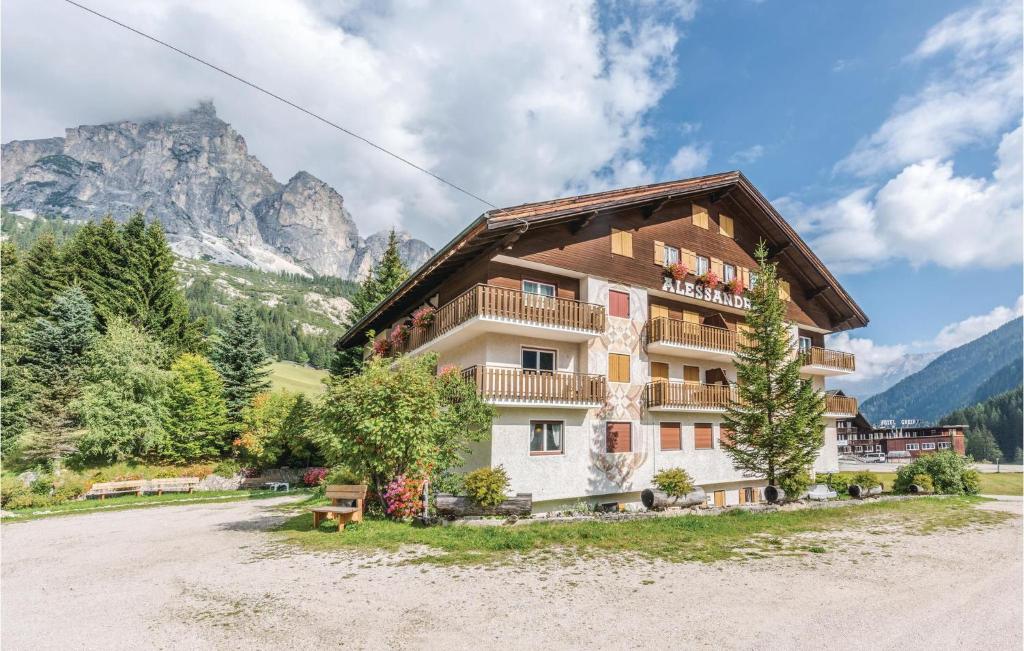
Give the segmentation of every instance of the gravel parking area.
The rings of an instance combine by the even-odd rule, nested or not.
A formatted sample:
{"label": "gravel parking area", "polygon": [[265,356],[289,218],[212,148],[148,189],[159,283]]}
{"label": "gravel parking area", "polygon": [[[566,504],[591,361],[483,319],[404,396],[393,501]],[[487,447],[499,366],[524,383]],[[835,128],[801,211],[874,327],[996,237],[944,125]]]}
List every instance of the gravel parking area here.
{"label": "gravel parking area", "polygon": [[[280,544],[264,530],[285,517],[272,507],[295,498],[103,513],[2,525],[2,645],[4,649],[217,648],[474,648],[772,648],[857,649],[952,648],[1021,649],[1022,642],[1022,533],[1020,516],[994,528],[890,537],[876,531],[851,535],[842,551],[717,564],[675,564],[603,557],[599,561],[551,557],[492,569],[400,564],[402,556],[311,553]],[[984,505],[1021,514],[1019,500]]]}

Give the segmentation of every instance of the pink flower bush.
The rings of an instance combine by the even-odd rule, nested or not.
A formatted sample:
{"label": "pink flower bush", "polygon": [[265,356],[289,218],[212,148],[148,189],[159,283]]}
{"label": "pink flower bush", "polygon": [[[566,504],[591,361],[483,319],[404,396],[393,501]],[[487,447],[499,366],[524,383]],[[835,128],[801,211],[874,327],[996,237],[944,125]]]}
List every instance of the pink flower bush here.
{"label": "pink flower bush", "polygon": [[397,324],[392,330],[389,337],[393,349],[399,349],[407,343],[410,335],[409,327],[404,324]]}
{"label": "pink flower bush", "polygon": [[715,289],[720,283],[720,279],[714,271],[709,270],[697,279],[700,283],[711,289]]}
{"label": "pink flower bush", "polygon": [[430,306],[424,306],[413,312],[412,319],[412,324],[416,329],[425,330],[431,326],[434,321],[436,310]]}
{"label": "pink flower bush", "polygon": [[440,377],[444,377],[459,374],[461,369],[455,365],[446,365],[438,368],[437,375]]}
{"label": "pink flower bush", "polygon": [[321,467],[314,467],[307,469],[303,476],[303,483],[307,486],[317,486],[323,481],[328,472],[327,468]]}
{"label": "pink flower bush", "polygon": [[725,289],[731,293],[738,295],[742,294],[746,289],[741,278],[736,278],[725,284]]}
{"label": "pink flower bush", "polygon": [[689,272],[688,266],[681,262],[676,262],[666,267],[666,269],[674,280],[683,280]]}
{"label": "pink flower bush", "polygon": [[420,513],[422,508],[422,501],[423,479],[408,478],[403,475],[399,475],[386,488],[383,496],[387,513],[391,518],[401,519],[414,517]]}
{"label": "pink flower bush", "polygon": [[377,339],[373,341],[372,348],[373,354],[378,357],[384,357],[388,356],[391,350],[391,341],[387,338],[383,338],[381,339]]}

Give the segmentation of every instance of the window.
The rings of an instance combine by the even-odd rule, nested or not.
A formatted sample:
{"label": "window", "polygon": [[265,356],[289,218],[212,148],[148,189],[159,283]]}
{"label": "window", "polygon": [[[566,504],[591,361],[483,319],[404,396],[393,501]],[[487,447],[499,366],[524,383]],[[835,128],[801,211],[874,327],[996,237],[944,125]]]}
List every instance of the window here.
{"label": "window", "polygon": [[606,449],[608,453],[619,453],[631,451],[631,422],[608,422],[606,425]]}
{"label": "window", "polygon": [[812,346],[812,342],[810,337],[800,336],[799,339],[799,350],[802,352],[806,352],[810,350]]}
{"label": "window", "polygon": [[522,290],[524,293],[538,295],[548,297],[556,297],[556,286],[552,284],[528,280],[522,280]]}
{"label": "window", "polygon": [[658,381],[667,382],[669,379],[669,363],[650,361],[650,373],[652,381]]}
{"label": "window", "polygon": [[663,249],[663,264],[667,266],[681,262],[680,250],[678,248],[666,245]]}
{"label": "window", "polygon": [[563,423],[559,421],[531,421],[532,432],[530,442],[530,455],[539,455],[562,454],[563,450]]}
{"label": "window", "polygon": [[610,290],[608,299],[609,307],[609,315],[614,317],[629,318],[629,294],[621,291]]}
{"label": "window", "polygon": [[694,435],[695,449],[713,449],[713,425],[709,423],[696,423],[694,426]]}
{"label": "window", "polygon": [[882,450],[882,445],[880,444],[876,444],[875,447],[875,451],[877,452],[881,452]]}
{"label": "window", "polygon": [[855,446],[855,452],[859,453],[863,452],[864,448],[864,446],[862,445],[859,445]]}
{"label": "window", "polygon": [[748,271],[749,281],[749,288],[755,287],[759,277],[758,273],[754,271]]}
{"label": "window", "polygon": [[695,203],[691,204],[692,212],[692,221],[693,225],[706,229],[709,227],[708,220],[708,213],[706,208]]}
{"label": "window", "polygon": [[939,442],[938,444],[938,448],[941,449],[950,449],[952,445],[948,442]]}
{"label": "window", "polygon": [[736,267],[733,265],[725,263],[723,267],[723,282],[730,282],[736,278]]}
{"label": "window", "polygon": [[612,382],[622,382],[626,383],[630,382],[630,356],[625,354],[609,353],[608,360],[608,380]]}
{"label": "window", "polygon": [[917,443],[907,443],[906,446],[906,450],[909,451],[914,451],[919,450],[919,444]]}
{"label": "window", "polygon": [[632,246],[632,232],[611,228],[611,249],[613,254],[629,257],[633,257]]}
{"label": "window", "polygon": [[921,449],[924,450],[935,450],[937,445],[933,442],[923,442],[921,445]]}
{"label": "window", "polygon": [[707,257],[698,255],[696,258],[696,275],[700,276],[707,273],[710,267],[709,259]]}
{"label": "window", "polygon": [[522,348],[522,367],[524,371],[547,373],[554,373],[556,351],[539,349]]}
{"label": "window", "polygon": [[661,445],[660,449],[664,451],[677,450],[681,450],[681,424],[677,422],[665,422],[660,424],[660,441]]}
{"label": "window", "polygon": [[719,214],[719,231],[721,235],[732,238],[734,237],[734,222],[732,218],[725,215]]}
{"label": "window", "polygon": [[696,366],[684,365],[684,371],[683,376],[684,382],[694,384],[700,384],[700,367]]}

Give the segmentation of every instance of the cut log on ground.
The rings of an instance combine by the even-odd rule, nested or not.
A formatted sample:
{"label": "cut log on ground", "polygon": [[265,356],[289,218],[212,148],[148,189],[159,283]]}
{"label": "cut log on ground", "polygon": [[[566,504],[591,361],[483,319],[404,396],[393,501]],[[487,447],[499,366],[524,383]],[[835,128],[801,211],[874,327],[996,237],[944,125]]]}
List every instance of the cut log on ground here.
{"label": "cut log on ground", "polygon": [[908,489],[910,494],[924,494],[928,492],[922,486],[915,484],[911,484]]}
{"label": "cut log on ground", "polygon": [[848,494],[852,497],[859,499],[862,499],[868,497],[880,495],[883,489],[881,485],[869,488],[865,488],[857,484],[853,484],[848,487]]}
{"label": "cut log on ground", "polygon": [[786,494],[784,490],[776,486],[769,485],[765,487],[764,492],[765,500],[770,503],[780,503],[785,500]]}
{"label": "cut log on ground", "polygon": [[672,507],[686,507],[706,504],[707,496],[703,489],[698,487],[689,493],[676,497],[671,496],[664,492],[656,489],[645,489],[641,494],[641,500],[646,509],[653,510],[660,510]]}
{"label": "cut log on ground", "polygon": [[526,516],[531,514],[532,508],[532,494],[525,494],[521,493],[507,499],[498,505],[491,507],[484,507],[478,504],[468,497],[448,494],[436,494],[435,499],[436,512],[441,516],[447,518],[493,515],[498,516]]}

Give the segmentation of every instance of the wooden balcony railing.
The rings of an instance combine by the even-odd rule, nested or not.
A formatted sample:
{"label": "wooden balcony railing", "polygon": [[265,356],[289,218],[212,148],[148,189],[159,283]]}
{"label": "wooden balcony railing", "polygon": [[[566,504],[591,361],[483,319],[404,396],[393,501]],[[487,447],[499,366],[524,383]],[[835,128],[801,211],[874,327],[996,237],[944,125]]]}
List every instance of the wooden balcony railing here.
{"label": "wooden balcony railing", "polygon": [[743,334],[723,328],[663,317],[657,317],[649,321],[647,331],[648,343],[654,343],[658,342],[712,349],[728,352],[737,352],[739,343],[744,340]]}
{"label": "wooden balcony railing", "polygon": [[[857,402],[856,398],[844,396],[832,395],[826,395],[826,413],[855,415],[857,412]],[[847,432],[854,428],[841,428],[836,432]]]}
{"label": "wooden balcony railing", "polygon": [[605,376],[562,372],[537,372],[514,368],[479,365],[463,369],[463,376],[475,383],[481,396],[486,399],[517,402],[542,402],[576,404],[601,404],[606,400],[607,388]]}
{"label": "wooden balcony railing", "polygon": [[848,371],[852,372],[855,371],[855,355],[846,352],[816,347],[813,346],[800,352],[804,365],[812,365]]}
{"label": "wooden balcony railing", "polygon": [[425,329],[413,329],[406,344],[394,352],[403,353],[413,350],[453,329],[474,317],[485,317],[526,322],[538,325],[574,329],[599,333],[605,330],[605,307],[570,299],[548,297],[515,290],[480,284],[473,287],[438,309],[430,326]]}
{"label": "wooden balcony railing", "polygon": [[730,386],[680,382],[671,382],[659,381],[646,384],[646,402],[648,407],[706,408],[715,409],[722,409],[728,406],[736,397],[735,387]]}

